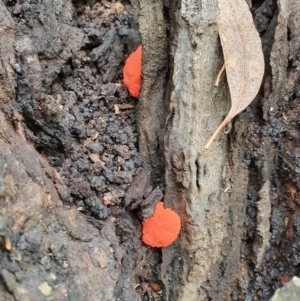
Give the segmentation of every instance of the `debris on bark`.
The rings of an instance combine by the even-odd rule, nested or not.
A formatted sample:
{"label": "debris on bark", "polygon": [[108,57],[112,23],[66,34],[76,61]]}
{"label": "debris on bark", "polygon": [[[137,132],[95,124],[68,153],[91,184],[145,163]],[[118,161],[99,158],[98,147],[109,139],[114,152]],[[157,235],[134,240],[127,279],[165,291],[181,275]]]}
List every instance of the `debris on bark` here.
{"label": "debris on bark", "polygon": [[270,182],[268,179],[264,184],[260,191],[258,192],[259,200],[257,203],[257,227],[255,241],[253,246],[256,257],[256,268],[258,269],[261,265],[264,258],[265,253],[270,246],[270,240],[271,236],[270,229],[271,204],[270,193]]}
{"label": "debris on bark", "polygon": [[270,300],[271,301],[282,301],[286,300],[293,301],[297,301],[299,300],[300,292],[300,278],[294,276],[283,288],[277,289],[274,295]]}

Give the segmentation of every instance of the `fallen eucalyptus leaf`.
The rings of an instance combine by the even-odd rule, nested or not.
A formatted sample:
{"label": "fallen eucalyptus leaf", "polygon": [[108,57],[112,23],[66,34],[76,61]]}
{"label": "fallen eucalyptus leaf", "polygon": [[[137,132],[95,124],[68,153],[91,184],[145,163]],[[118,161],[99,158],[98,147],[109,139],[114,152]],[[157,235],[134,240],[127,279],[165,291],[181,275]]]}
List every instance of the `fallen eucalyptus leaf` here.
{"label": "fallen eucalyptus leaf", "polygon": [[224,120],[216,130],[208,141],[205,146],[206,150],[211,144],[218,134],[235,116],[246,108],[250,104],[257,94],[260,88],[264,72],[264,59],[262,49],[261,40],[253,22],[252,16],[248,6],[245,0],[218,0],[219,10],[219,14],[217,17],[217,23],[225,61],[226,74],[230,92],[232,105],[228,114]]}

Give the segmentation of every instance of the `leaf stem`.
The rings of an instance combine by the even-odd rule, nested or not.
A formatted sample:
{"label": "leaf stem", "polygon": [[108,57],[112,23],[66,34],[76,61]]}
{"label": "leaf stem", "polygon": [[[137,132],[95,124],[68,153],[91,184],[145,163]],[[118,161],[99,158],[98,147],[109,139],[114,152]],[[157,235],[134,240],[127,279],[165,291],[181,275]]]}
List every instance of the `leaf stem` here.
{"label": "leaf stem", "polygon": [[221,68],[216,78],[215,85],[216,88],[219,84],[221,75],[222,75],[225,69],[225,63],[224,63]]}
{"label": "leaf stem", "polygon": [[212,143],[215,139],[219,132],[229,123],[231,119],[230,120],[227,116],[224,120],[215,131],[208,141],[205,146],[205,149],[208,149]]}

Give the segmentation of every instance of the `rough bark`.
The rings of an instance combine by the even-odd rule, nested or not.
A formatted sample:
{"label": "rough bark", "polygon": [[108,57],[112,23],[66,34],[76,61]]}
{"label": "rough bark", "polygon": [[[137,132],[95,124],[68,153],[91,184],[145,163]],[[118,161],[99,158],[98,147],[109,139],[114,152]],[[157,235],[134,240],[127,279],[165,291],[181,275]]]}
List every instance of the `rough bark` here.
{"label": "rough bark", "polygon": [[[140,237],[140,223],[136,217],[134,222],[129,214],[120,209],[115,211],[118,216],[118,231],[110,205],[116,205],[124,195],[130,181],[139,170],[134,164],[142,159],[136,157],[130,162],[129,170],[114,174],[113,167],[103,168],[114,152],[120,165],[137,155],[134,146],[135,133],[125,121],[130,119],[128,112],[120,120],[131,142],[125,146],[113,144],[109,146],[111,154],[105,155],[107,162],[101,161],[105,143],[99,144],[98,139],[109,141],[99,117],[115,120],[115,113],[110,113],[111,107],[103,114],[97,113],[105,106],[100,93],[111,105],[128,97],[125,87],[116,85],[115,77],[120,77],[124,45],[132,50],[140,42],[134,25],[129,29],[119,24],[120,36],[115,28],[98,31],[93,27],[83,30],[72,23],[78,20],[72,15],[77,8],[71,1],[60,0],[56,1],[6,1],[6,6],[0,0],[0,53],[1,57],[0,80],[0,273],[0,300],[79,300],[141,300],[134,288],[135,271],[153,271],[142,259],[148,248],[142,245]],[[124,6],[112,7],[99,4],[91,14],[91,18],[100,15],[100,21],[109,23]],[[111,133],[117,139],[124,138],[124,130],[118,128],[121,133],[112,128]],[[93,125],[98,124],[97,131],[84,120],[84,106]],[[110,178],[115,188],[104,194],[109,184],[106,179]],[[89,110],[91,100],[96,112],[95,116]],[[119,17],[131,21],[131,15],[124,14]],[[89,7],[85,6],[85,15],[89,16]],[[106,14],[101,20],[101,8]],[[131,245],[128,250],[123,247],[127,244]],[[117,89],[119,99],[114,98]],[[82,67],[86,63],[91,63],[91,66]],[[63,168],[69,171],[62,175]],[[90,214],[81,214],[86,209]],[[123,45],[120,39],[125,36]],[[89,98],[83,96],[85,91]],[[150,277],[154,282],[156,277]]]}
{"label": "rough bark", "polygon": [[[223,61],[215,20],[218,13],[217,0],[179,1],[132,1],[131,14],[120,13],[128,3],[90,1],[8,1],[0,1],[0,108],[0,268],[0,300],[125,300],[163,300],[167,301],[194,300],[269,300],[276,288],[298,273],[300,244],[299,235],[300,159],[299,102],[300,8],[297,0],[282,0],[248,1],[262,39],[266,65],[265,76],[261,91],[248,109],[234,120],[231,132],[227,135],[222,133],[207,152],[203,149],[207,139],[229,111],[230,101],[225,75],[218,88],[214,88],[214,81]],[[152,214],[154,204],[163,196],[166,205],[176,210],[182,218],[182,229],[179,239],[171,246],[160,251],[146,246],[141,242],[141,219]],[[136,147],[134,113],[114,114],[114,108],[124,101],[130,111],[138,103],[129,97],[120,79],[124,55],[133,51],[140,42],[137,31],[139,23],[143,48],[143,83],[137,111],[140,152],[144,161],[144,169]],[[93,19],[98,12],[102,19]],[[102,20],[105,26],[97,27]]]}
{"label": "rough bark", "polygon": [[[290,161],[287,156],[296,156],[298,141],[296,132],[291,139],[280,131],[290,131],[291,121],[285,114],[291,113],[288,108],[297,98],[299,72],[296,69],[299,52],[299,16],[300,10],[295,1],[279,0],[278,9],[262,38],[267,66],[263,89],[246,112],[237,117],[230,135],[221,135],[209,151],[205,151],[203,146],[208,136],[220,122],[230,102],[225,78],[218,89],[214,88],[213,81],[222,63],[222,59],[215,22],[217,12],[217,1],[181,2],[178,10],[174,9],[171,19],[177,31],[173,36],[176,47],[174,59],[173,88],[170,101],[170,114],[168,120],[168,129],[165,139],[166,173],[166,203],[180,212],[183,220],[183,230],[179,240],[170,248],[163,250],[162,277],[166,284],[166,300],[250,300],[257,298],[265,300],[272,296],[274,277],[278,286],[295,267],[295,263],[283,264],[281,275],[276,267],[279,252],[294,252],[278,242],[286,239],[283,233],[279,234],[274,228],[284,228],[282,215],[293,225],[296,219],[294,211],[287,213],[286,205],[279,202],[287,197],[285,186],[297,193],[298,176],[289,175],[294,185],[282,175],[282,162]],[[261,11],[267,11],[276,6],[270,1],[265,1],[257,11],[256,19],[258,30],[263,31],[264,21]],[[293,242],[297,236],[290,227],[289,244],[298,249]],[[273,216],[270,220],[270,210],[271,204]]]}
{"label": "rough bark", "polygon": [[[204,146],[211,134],[221,121],[228,110],[230,102],[226,83],[224,79],[217,90],[214,86],[215,77],[222,65],[222,55],[215,20],[218,12],[217,1],[202,1],[198,3],[181,3],[181,7],[174,17],[177,22],[172,25],[178,27],[178,35],[176,39],[176,51],[174,59],[174,74],[173,79],[174,89],[171,96],[170,107],[169,130],[165,138],[166,154],[166,203],[177,209],[182,215],[184,228],[178,244],[163,252],[163,274],[170,284],[174,278],[177,283],[173,290],[169,284],[168,300],[208,300],[209,294],[214,300],[218,298],[216,294],[211,295],[214,288],[213,281],[219,281],[213,274],[221,263],[222,254],[226,253],[230,258],[229,247],[231,243],[229,237],[229,231],[237,231],[238,226],[233,220],[233,226],[228,229],[227,225],[230,212],[229,187],[228,175],[230,162],[226,162],[227,144],[226,138],[218,139],[208,152],[204,150]],[[178,264],[183,275],[176,275],[176,271],[168,280],[167,270]],[[240,177],[248,181],[246,172],[240,165]],[[233,236],[237,241],[231,244],[238,250],[239,236],[236,232]],[[242,190],[239,195],[240,204],[234,209],[242,211]],[[222,283],[223,294],[230,285],[227,281]],[[229,259],[232,263],[231,274],[237,268],[233,259]],[[182,287],[178,282],[178,276],[184,282]],[[199,10],[197,14],[192,13]]]}
{"label": "rough bark", "polygon": [[[281,200],[289,199],[289,207],[296,211],[294,201],[298,193],[298,177],[293,170],[287,179],[281,168],[290,163],[288,170],[295,168],[295,155],[297,158],[298,132],[287,115],[297,116],[296,107],[298,88],[297,54],[299,55],[299,9],[294,1],[281,1],[276,2],[266,1],[254,9],[254,17],[259,31],[264,32],[262,39],[266,63],[266,72],[262,90],[248,110],[236,118],[232,131],[228,136],[221,136],[208,152],[203,147],[209,135],[224,116],[230,102],[225,77],[217,90],[213,85],[214,79],[222,63],[222,58],[215,21],[217,11],[217,1],[187,1],[171,3],[169,7],[170,18],[173,72],[170,102],[165,135],[166,183],[165,203],[181,213],[183,230],[179,240],[168,249],[163,250],[162,277],[166,286],[166,300],[251,300],[256,297],[266,301],[273,294],[272,282],[282,283],[296,266],[296,262],[281,264],[282,273],[276,268],[279,251],[294,254],[290,247],[298,248],[293,241],[297,238],[292,225],[297,225],[297,214],[288,210]],[[278,242],[286,239],[282,230],[289,225],[289,247]],[[273,217],[269,219],[271,204]],[[282,223],[284,215],[287,224]],[[278,9],[273,15],[277,3]]]}
{"label": "rough bark", "polygon": [[145,159],[145,163],[151,166],[151,176],[153,184],[161,184],[164,175],[163,146],[163,138],[165,129],[166,107],[167,107],[165,99],[168,64],[168,55],[166,29],[166,25],[163,13],[163,3],[159,0],[155,0],[150,3],[146,0],[140,0],[140,16],[139,20],[143,49],[143,69],[142,73],[143,83],[137,110],[138,115],[137,118],[139,133],[139,150],[141,154]]}

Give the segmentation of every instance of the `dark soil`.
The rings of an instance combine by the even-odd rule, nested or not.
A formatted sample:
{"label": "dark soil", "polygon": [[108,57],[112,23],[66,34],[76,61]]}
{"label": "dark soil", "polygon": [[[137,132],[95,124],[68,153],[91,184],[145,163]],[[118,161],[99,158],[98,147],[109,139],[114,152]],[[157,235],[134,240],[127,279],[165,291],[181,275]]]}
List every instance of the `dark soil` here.
{"label": "dark soil", "polygon": [[[99,219],[106,219],[119,206],[124,205],[124,197],[129,184],[142,169],[142,160],[137,151],[137,132],[135,122],[135,107],[137,100],[130,97],[122,82],[122,67],[127,54],[140,44],[137,23],[137,10],[132,9],[129,5],[107,3],[103,4],[97,3],[92,8],[88,5],[78,4],[74,7],[73,18],[73,25],[84,30],[84,41],[79,52],[60,67],[44,96],[46,99],[28,101],[21,86],[17,96],[16,105],[22,113],[29,128],[26,133],[34,144],[37,150],[43,154],[51,165],[55,167],[65,187],[65,191],[60,195],[67,204],[75,204],[80,207],[82,212]],[[16,28],[24,26],[21,21],[23,16],[22,12],[15,18]],[[31,8],[28,22],[32,20],[34,15]],[[128,108],[122,109],[123,104],[132,104]],[[15,16],[16,5],[11,10]]]}
{"label": "dark soil", "polygon": [[[158,269],[161,258],[160,251],[143,245],[141,241],[141,220],[153,213],[154,204],[162,198],[163,194],[159,188],[153,189],[148,172],[143,166],[143,161],[138,151],[135,109],[138,100],[130,96],[122,81],[122,71],[124,63],[129,54],[141,43],[138,26],[138,7],[131,5],[129,1],[117,2],[73,1],[72,27],[76,32],[79,51],[73,51],[71,47],[57,41],[50,25],[44,23],[42,5],[37,1],[7,1],[7,7],[14,19],[16,37],[28,34],[32,34],[42,70],[32,68],[23,62],[29,57],[23,44],[16,56],[20,69],[17,75],[17,92],[13,105],[14,115],[18,112],[27,138],[56,171],[54,175],[57,190],[66,207],[76,206],[79,213],[58,208],[56,212],[59,224],[47,227],[49,236],[60,233],[65,227],[75,239],[82,241],[90,241],[95,234],[93,228],[89,229],[89,223],[99,229],[102,234],[95,242],[90,242],[90,248],[98,246],[110,262],[107,267],[109,275],[115,280],[111,284],[104,281],[102,286],[103,296],[113,294],[100,300],[121,300],[136,300],[138,294],[142,300],[161,300],[163,288],[158,277]],[[62,240],[61,248],[49,247],[48,253],[54,254],[52,258],[39,253],[37,261],[42,263],[41,267],[36,266],[36,278],[40,277],[41,270],[45,268],[57,276],[51,286],[64,282],[68,279],[70,271],[66,268],[63,274],[60,266],[66,265],[67,252]],[[21,251],[22,257],[33,260],[28,252],[38,252],[42,237],[41,229],[33,227],[25,231],[21,238],[15,237],[11,239]],[[9,291],[14,292],[14,287],[9,288],[9,283],[18,281],[12,273],[25,267],[22,262],[11,264],[7,253],[1,251],[0,269],[7,271],[3,275],[4,281]],[[34,40],[43,24],[50,27],[48,34],[53,36],[40,37],[42,41]],[[72,300],[81,300],[80,296],[81,292],[75,292]],[[9,228],[8,221],[3,220],[2,230]],[[81,275],[80,282],[90,281],[88,276]],[[74,215],[76,223],[68,222],[69,215]],[[82,252],[78,247],[74,247],[74,254]],[[81,212],[85,217],[85,221],[80,217]],[[81,231],[71,229],[81,227]],[[114,262],[118,262],[118,267],[114,267]],[[24,281],[25,286],[30,285]]]}

